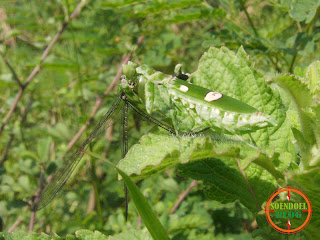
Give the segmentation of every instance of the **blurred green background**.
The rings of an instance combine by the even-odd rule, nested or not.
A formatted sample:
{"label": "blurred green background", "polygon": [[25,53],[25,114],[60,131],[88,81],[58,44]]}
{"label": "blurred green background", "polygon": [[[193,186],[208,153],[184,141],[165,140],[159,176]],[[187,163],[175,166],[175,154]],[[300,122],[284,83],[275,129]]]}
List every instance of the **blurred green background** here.
{"label": "blurred green background", "polygon": [[[30,202],[38,190],[41,167],[46,179],[60,165],[68,144],[77,132],[89,118],[97,100],[108,88],[116,75],[124,56],[130,56],[133,61],[139,64],[147,64],[158,70],[172,74],[175,64],[182,63],[186,72],[195,72],[200,56],[211,46],[218,47],[225,46],[234,51],[242,45],[255,63],[256,68],[268,76],[294,71],[298,75],[313,61],[319,59],[318,49],[320,36],[318,16],[319,12],[318,1],[269,0],[265,1],[217,0],[210,1],[182,0],[135,1],[131,0],[114,1],[92,0],[82,1],[82,8],[77,18],[69,19],[80,1],[67,0],[49,1],[33,0],[1,1],[0,7],[0,118],[2,122],[12,106],[19,91],[18,78],[23,85],[34,68],[40,63],[40,71],[25,88],[15,111],[1,133],[0,138],[0,214],[0,231],[7,231],[15,225],[15,230],[28,231],[31,219]],[[101,231],[106,234],[130,234],[143,226],[133,204],[129,203],[129,219],[125,223],[123,183],[117,180],[117,173],[105,164],[91,161],[85,157],[79,170],[57,198],[46,208],[36,214],[33,232],[54,232],[62,236],[82,228]],[[194,187],[174,213],[169,213],[181,193],[187,189],[192,180],[181,178],[172,169],[137,183],[173,239],[251,239],[250,233],[258,227],[250,211],[237,202],[228,204],[205,200],[201,183]],[[121,157],[119,141],[119,130],[116,126],[112,132],[107,132],[105,138],[100,138],[89,147],[92,151],[101,154],[105,153],[106,157],[116,163]],[[93,121],[84,133],[84,138],[105,112],[109,109],[117,94],[117,84],[106,96]],[[129,122],[130,147],[151,127],[146,123],[141,123],[141,130],[132,116]],[[47,46],[64,24],[68,25],[42,63],[40,58]],[[97,211],[97,201],[101,204],[101,212]],[[144,233],[140,233],[143,240]]]}

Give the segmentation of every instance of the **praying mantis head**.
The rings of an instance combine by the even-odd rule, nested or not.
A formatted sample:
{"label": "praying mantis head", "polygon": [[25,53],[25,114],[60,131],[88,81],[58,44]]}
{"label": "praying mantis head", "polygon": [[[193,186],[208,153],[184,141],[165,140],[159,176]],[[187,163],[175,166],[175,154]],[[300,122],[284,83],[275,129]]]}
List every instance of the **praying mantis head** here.
{"label": "praying mantis head", "polygon": [[[135,63],[129,61],[127,64],[123,65],[123,74],[121,81],[121,88],[129,100],[136,104],[143,105],[147,112],[151,113],[153,109],[155,100],[157,93],[159,96],[159,89],[156,87],[163,84],[163,83],[172,81],[176,77],[171,75],[165,74],[150,67],[146,65],[139,66]],[[160,97],[157,101],[161,101]]]}

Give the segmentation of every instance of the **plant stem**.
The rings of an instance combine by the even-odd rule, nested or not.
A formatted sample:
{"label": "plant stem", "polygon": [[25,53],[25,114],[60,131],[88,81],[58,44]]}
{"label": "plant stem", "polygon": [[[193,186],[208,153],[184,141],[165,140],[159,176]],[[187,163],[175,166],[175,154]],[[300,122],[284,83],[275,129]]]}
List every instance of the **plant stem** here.
{"label": "plant stem", "polygon": [[297,53],[295,53],[291,59],[288,71],[290,73],[292,73],[294,63],[296,59],[297,55]]}
{"label": "plant stem", "polygon": [[[245,6],[244,7],[244,3],[245,2],[241,1],[241,9],[244,11],[250,25],[253,31],[255,36],[258,38],[260,38],[260,37],[249,14]],[[277,62],[275,62],[272,58],[268,52],[267,55],[267,56],[278,72],[281,72],[281,69],[278,67]]]}
{"label": "plant stem", "polygon": [[307,33],[310,35],[312,32],[308,32],[311,31],[315,21],[318,17],[319,16],[320,8],[320,7],[318,7],[315,14],[313,18],[308,24],[305,31]]}
{"label": "plant stem", "polygon": [[244,11],[247,18],[252,29],[254,33],[257,37],[259,36],[257,31],[254,25],[250,16],[247,11],[246,7],[244,5],[243,1],[241,1],[241,9]]}
{"label": "plant stem", "polygon": [[[68,144],[68,151],[71,150],[71,149],[76,142],[81,136],[86,129],[92,122],[95,116],[95,115],[102,104],[103,100],[116,85],[117,81],[120,79],[122,72],[122,65],[127,63],[130,59],[131,58],[131,54],[127,54],[123,55],[122,61],[118,69],[118,71],[116,75],[106,91],[104,92],[102,97],[98,97],[96,101],[95,105],[91,113],[89,118],[86,122],[79,130],[73,138]],[[140,45],[142,42],[144,38],[144,36],[140,36],[137,41],[136,45]]]}
{"label": "plant stem", "polygon": [[94,190],[96,204],[97,208],[96,208],[100,221],[100,222],[103,226],[103,219],[101,206],[100,199],[100,194],[98,186],[98,179],[96,175],[95,160],[92,159],[92,157],[90,161],[91,167],[92,183]]}
{"label": "plant stem", "polygon": [[24,91],[29,84],[34,78],[41,70],[41,68],[42,64],[47,57],[49,53],[60,37],[67,27],[71,20],[72,20],[77,17],[80,13],[82,8],[87,4],[86,0],[82,0],[77,6],[74,11],[69,18],[70,20],[63,23],[63,25],[61,26],[56,34],[47,47],[44,51],[40,59],[40,61],[33,70],[28,77],[21,87],[20,87],[13,104],[9,111],[2,122],[1,126],[0,127],[0,136],[3,131],[6,125],[9,121],[17,107],[18,103],[22,97],[24,93]]}
{"label": "plant stem", "polygon": [[[318,7],[316,13],[313,18],[308,24],[306,27],[304,32],[308,34],[309,35],[311,35],[312,31],[312,28],[316,19],[318,18],[320,10],[320,7]],[[298,54],[296,50],[296,53],[293,55],[291,60],[290,63],[288,71],[290,73],[292,73],[294,64],[297,57],[297,53]],[[299,39],[297,39],[294,45],[294,48],[297,50],[297,46],[299,41]],[[301,31],[300,29],[299,31]]]}

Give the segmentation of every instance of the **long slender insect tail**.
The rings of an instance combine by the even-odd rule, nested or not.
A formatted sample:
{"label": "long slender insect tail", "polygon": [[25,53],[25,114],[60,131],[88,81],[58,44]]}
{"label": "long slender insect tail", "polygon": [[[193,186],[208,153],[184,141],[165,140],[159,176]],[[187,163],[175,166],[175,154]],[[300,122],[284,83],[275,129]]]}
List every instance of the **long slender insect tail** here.
{"label": "long slender insect tail", "polygon": [[[128,151],[128,117],[129,105],[128,103],[125,95],[122,96],[122,97],[124,101],[121,118],[121,123],[120,127],[122,139],[121,138],[122,157],[125,157]],[[128,190],[125,184],[124,183],[125,199],[125,216],[127,222],[128,216]]]}
{"label": "long slender insect tail", "polygon": [[125,219],[127,223],[128,217],[128,189],[125,183],[124,184],[125,199]]}

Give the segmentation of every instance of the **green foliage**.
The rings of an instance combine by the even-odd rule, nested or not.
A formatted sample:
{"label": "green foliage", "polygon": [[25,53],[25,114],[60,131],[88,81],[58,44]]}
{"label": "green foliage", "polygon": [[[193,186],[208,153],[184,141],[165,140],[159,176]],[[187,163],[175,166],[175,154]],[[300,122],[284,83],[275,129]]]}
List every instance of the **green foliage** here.
{"label": "green foliage", "polygon": [[317,8],[319,7],[319,2],[315,0],[316,1],[305,1],[299,0],[297,1],[283,1],[283,5],[288,8],[290,15],[293,18],[297,21],[300,22],[304,21],[307,23],[309,23],[314,17],[317,12]]}
{"label": "green foliage", "polygon": [[[90,151],[100,154],[106,153],[106,158],[116,164],[133,179],[139,180],[137,184],[171,239],[286,239],[286,236],[275,231],[266,223],[263,208],[270,193],[280,186],[294,186],[304,191],[311,200],[314,212],[311,222],[302,232],[292,235],[290,239],[318,239],[320,199],[319,167],[320,161],[320,98],[319,1],[238,1],[222,0],[216,1],[166,0],[162,1],[114,0],[87,0],[79,16],[70,22],[43,62],[39,60],[44,50],[80,1],[15,1],[3,1],[0,10],[0,118],[2,122],[13,105],[19,89],[17,78],[23,85],[36,64],[41,63],[40,72],[26,87],[15,111],[0,136],[0,232],[0,239],[60,239],[121,239],[152,239],[145,223],[140,221],[132,200],[129,205],[129,219],[125,222],[123,183],[117,180],[118,173],[100,161],[94,162],[86,155],[77,171],[59,196],[46,208],[36,213],[33,231],[45,234],[27,233],[31,218],[30,203],[39,188],[39,177],[46,178],[57,169],[68,149],[68,143],[89,118],[96,101],[109,86],[117,72],[124,54],[131,54],[134,62],[147,65],[166,74],[173,74],[174,65],[181,63],[185,72],[191,72],[193,83],[227,94],[273,116],[279,126],[259,130],[250,136],[244,135],[230,141],[218,141],[209,137],[195,138],[188,136],[178,139],[157,129],[151,129],[148,123],[138,121],[131,115],[129,119],[129,142],[130,150],[125,158],[121,160],[119,130],[113,129],[111,141],[101,137],[89,146]],[[95,124],[112,104],[116,95],[116,88],[107,95],[82,138],[87,135]],[[169,212],[194,179],[199,184],[192,188],[174,212]],[[19,223],[13,233],[6,233],[15,223]],[[255,141],[256,146],[245,144],[243,140]],[[140,36],[145,37],[141,45],[136,45]]]}
{"label": "green foliage", "polygon": [[[39,234],[34,233],[30,233],[26,235],[25,233],[0,233],[4,239],[10,239],[14,240],[18,239],[29,240],[38,240],[36,239],[51,240],[61,239],[63,239],[56,234],[50,236],[46,234],[43,233]],[[92,239],[101,240],[108,239],[108,237],[100,232],[98,231],[80,230],[79,230],[73,235],[68,234],[64,239],[69,240],[83,239],[81,240]]]}
{"label": "green foliage", "polygon": [[279,94],[266,85],[264,76],[255,69],[253,67],[247,55],[242,47],[240,47],[236,54],[225,48],[218,49],[216,48],[210,48],[206,54],[204,54],[200,60],[198,69],[193,75],[193,82],[204,87],[211,88],[235,98],[256,108],[262,112],[270,115],[277,121],[278,126],[271,128],[266,128],[253,133],[253,138],[259,146],[270,146],[274,147],[277,146],[277,151],[281,152],[288,138],[287,134],[285,132],[288,130],[285,123],[285,108],[281,108],[282,103]]}
{"label": "green foliage", "polygon": [[[126,185],[132,197],[132,199],[136,207],[139,212],[141,217],[149,231],[153,239],[169,239],[169,238],[165,230],[156,216],[153,211],[149,204],[139,189],[127,174],[117,167],[111,162],[106,159],[101,159],[103,160],[111,166],[115,168],[121,177],[123,178]],[[87,152],[89,155],[99,159],[100,158],[99,155],[89,152]]]}

